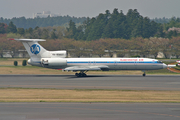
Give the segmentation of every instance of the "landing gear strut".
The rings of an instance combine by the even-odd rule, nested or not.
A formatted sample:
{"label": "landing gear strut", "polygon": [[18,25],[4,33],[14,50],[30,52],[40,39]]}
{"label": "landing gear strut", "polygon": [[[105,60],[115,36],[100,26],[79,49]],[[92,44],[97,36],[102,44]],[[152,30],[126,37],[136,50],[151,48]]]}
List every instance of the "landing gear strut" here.
{"label": "landing gear strut", "polygon": [[87,71],[80,71],[80,73],[75,73],[75,76],[80,77],[86,77],[87,75],[86,76]]}

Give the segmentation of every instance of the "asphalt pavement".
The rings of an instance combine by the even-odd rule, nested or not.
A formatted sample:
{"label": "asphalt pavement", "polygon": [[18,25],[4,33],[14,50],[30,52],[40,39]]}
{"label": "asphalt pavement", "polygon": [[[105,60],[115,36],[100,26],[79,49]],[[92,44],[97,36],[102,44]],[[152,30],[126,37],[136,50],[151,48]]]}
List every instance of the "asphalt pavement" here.
{"label": "asphalt pavement", "polygon": [[0,88],[17,88],[15,87],[22,88],[46,88],[67,89],[110,89],[131,90],[180,90],[180,76],[178,75],[149,75],[145,77],[143,77],[139,75],[90,75],[87,77],[76,77],[73,75],[0,75]]}
{"label": "asphalt pavement", "polygon": [[0,119],[3,120],[179,120],[180,118],[180,104],[174,103],[0,103]]}
{"label": "asphalt pavement", "polygon": [[[180,103],[0,103],[0,120],[180,120]],[[131,90],[165,90],[180,91],[180,75],[148,75],[145,77],[138,75],[90,75],[87,77],[78,78],[73,75],[0,75],[0,88],[44,88],[67,89],[108,89]]]}

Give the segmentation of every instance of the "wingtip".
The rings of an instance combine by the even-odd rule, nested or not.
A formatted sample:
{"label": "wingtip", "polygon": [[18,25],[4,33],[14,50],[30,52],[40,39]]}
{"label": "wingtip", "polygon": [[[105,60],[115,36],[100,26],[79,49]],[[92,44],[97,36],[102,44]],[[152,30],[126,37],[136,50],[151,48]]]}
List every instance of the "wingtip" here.
{"label": "wingtip", "polygon": [[175,61],[178,63],[180,63],[180,60]]}
{"label": "wingtip", "polygon": [[170,68],[176,67],[176,65],[169,65],[168,63],[167,67]]}

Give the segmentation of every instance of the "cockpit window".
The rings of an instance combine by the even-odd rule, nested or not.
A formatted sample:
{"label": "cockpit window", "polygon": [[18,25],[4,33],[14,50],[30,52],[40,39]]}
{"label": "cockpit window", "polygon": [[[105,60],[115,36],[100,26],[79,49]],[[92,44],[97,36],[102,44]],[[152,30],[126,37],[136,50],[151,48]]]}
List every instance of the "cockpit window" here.
{"label": "cockpit window", "polygon": [[162,63],[162,61],[157,61],[157,63]]}

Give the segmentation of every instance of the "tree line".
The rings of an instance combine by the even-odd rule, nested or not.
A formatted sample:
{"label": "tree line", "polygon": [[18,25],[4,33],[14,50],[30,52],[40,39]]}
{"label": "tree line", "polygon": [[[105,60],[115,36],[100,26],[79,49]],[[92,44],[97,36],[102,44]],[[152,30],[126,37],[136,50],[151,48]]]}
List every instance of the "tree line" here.
{"label": "tree line", "polygon": [[[179,32],[175,30],[176,31],[168,31],[169,28],[176,27],[180,28],[180,18],[176,18],[174,17],[167,23],[158,23],[146,17],[141,16],[139,12],[135,9],[134,10],[130,9],[125,15],[122,10],[119,13],[118,9],[114,9],[112,13],[111,14],[109,10],[106,10],[104,14],[103,13],[99,14],[97,17],[89,18],[86,19],[84,18],[80,19],[85,21],[82,24],[77,26],[75,19],[77,20],[77,18],[73,17],[63,17],[65,18],[58,17],[59,19],[56,19],[56,17],[40,18],[35,18],[35,21],[39,21],[37,22],[45,25],[43,26],[49,26],[47,27],[43,27],[35,26],[38,24],[30,24],[30,22],[25,23],[21,21],[26,21],[30,20],[23,17],[18,19],[16,18],[11,19],[12,21],[8,25],[5,23],[0,23],[0,34],[3,34],[8,33],[8,37],[22,38],[30,38],[53,39],[57,39],[68,38],[78,40],[82,40],[86,41],[97,40],[101,38],[113,38],[130,39],[138,37],[146,38],[155,37],[169,38],[180,36]],[[65,19],[66,18],[71,21],[69,21],[69,27],[57,26],[53,26],[52,28],[52,24],[57,23],[58,25],[58,21],[64,21],[60,19]],[[30,27],[26,29],[23,26],[19,27],[15,25],[13,21],[17,22],[21,25],[29,25]],[[6,21],[6,19],[1,18],[1,21]],[[10,19],[7,19],[8,22]],[[166,20],[165,18],[162,19]],[[46,21],[51,20],[48,22]],[[20,24],[23,23],[25,24]]]}
{"label": "tree line", "polygon": [[129,39],[139,37],[147,38],[154,37],[170,38],[173,36],[178,36],[180,35],[177,31],[173,31],[169,32],[167,30],[171,27],[180,27],[180,18],[173,18],[167,23],[158,23],[154,21],[149,19],[148,17],[143,17],[135,8],[134,10],[130,9],[129,10],[126,15],[121,10],[119,13],[118,9],[114,9],[114,10],[111,14],[109,10],[105,10],[105,14],[100,13],[97,17],[93,18],[87,18],[87,20],[81,26],[77,27],[76,26],[74,22],[72,21],[69,22],[69,27],[67,30],[69,34],[67,36],[68,38],[72,38],[78,40],[96,40],[102,38],[116,38]]}
{"label": "tree line", "polygon": [[170,22],[171,20],[171,18],[167,18],[163,17],[164,18],[157,18],[157,17],[153,19],[150,19],[154,21],[157,23],[161,23],[161,24]]}
{"label": "tree line", "polygon": [[[173,56],[179,59],[180,55],[180,37],[172,37],[171,39],[165,38],[146,38],[138,37],[130,40],[120,39],[121,38],[115,39],[111,38],[101,39],[93,41],[79,41],[72,39],[67,38],[57,39],[48,39],[48,40],[44,42],[40,42],[41,45],[46,49],[51,51],[62,50],[67,50],[69,54],[70,53],[71,57],[91,57],[96,55],[97,56],[102,57],[108,54],[111,58],[113,55],[113,53],[117,53],[117,57],[125,57],[126,54],[130,54],[130,58],[131,56],[148,57],[152,57],[157,58],[159,52],[163,53],[165,58],[169,58]],[[0,56],[3,57],[7,50],[11,55],[13,58],[17,52],[18,53],[23,52],[23,54],[28,53],[25,51],[18,51],[21,50],[25,50],[25,49],[21,42],[19,42],[12,40],[7,40],[7,35],[5,34],[0,34]]]}
{"label": "tree line", "polygon": [[79,24],[84,23],[82,22],[86,20],[86,17],[72,17],[68,15],[67,16],[63,16],[53,17],[42,18],[38,17],[33,19],[34,18],[27,18],[23,17],[17,18],[15,17],[11,19],[7,19],[2,17],[0,19],[0,23],[10,24],[8,23],[13,22],[16,26],[18,28],[22,28],[26,29],[33,28],[33,30],[36,26],[40,27],[55,26],[63,26],[67,24],[71,20],[76,23],[81,23]]}

